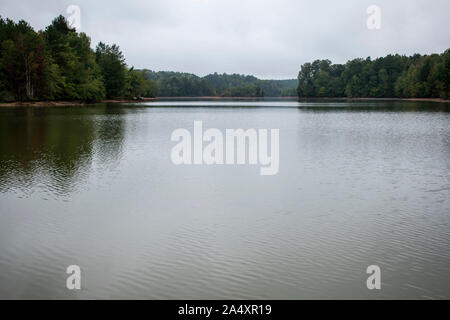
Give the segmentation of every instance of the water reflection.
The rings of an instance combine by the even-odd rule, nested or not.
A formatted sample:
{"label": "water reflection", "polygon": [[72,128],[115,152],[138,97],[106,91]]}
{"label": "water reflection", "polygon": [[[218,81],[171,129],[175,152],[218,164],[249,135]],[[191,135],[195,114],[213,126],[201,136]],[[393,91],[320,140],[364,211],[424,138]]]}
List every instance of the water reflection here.
{"label": "water reflection", "polygon": [[[158,299],[242,299],[367,298],[448,299],[450,295],[448,276],[450,270],[450,116],[446,105],[390,102],[371,103],[317,103],[282,102],[260,103],[242,101],[234,103],[207,105],[203,102],[177,102],[184,107],[163,107],[157,103],[146,106],[96,106],[57,109],[0,109],[0,298],[117,299],[143,298]],[[174,166],[170,159],[171,133],[178,128],[191,129],[195,120],[201,120],[209,128],[280,128],[280,173],[271,177],[261,177],[256,168],[247,166]],[[73,263],[83,268],[82,291],[74,293],[65,289],[65,269]],[[366,289],[366,267],[373,264],[382,267],[382,291],[374,293]]]}
{"label": "water reflection", "polygon": [[390,113],[403,112],[443,112],[447,113],[450,112],[450,103],[421,102],[417,101],[359,101],[357,100],[353,101],[349,100],[344,103],[342,101],[318,102],[297,102],[299,110],[310,110],[316,112],[325,112],[329,111],[336,112],[386,112]]}
{"label": "water reflection", "polygon": [[110,162],[114,162],[120,159],[125,132],[125,117],[126,109],[105,105],[100,105],[87,108],[74,107],[60,108],[14,108],[2,110],[0,121],[0,192],[6,192],[12,189],[22,192],[26,196],[32,193],[35,188],[41,188],[43,192],[59,196],[68,195],[91,173],[96,157],[103,165],[98,168],[104,167]]}
{"label": "water reflection", "polygon": [[450,103],[440,103],[425,101],[378,100],[335,100],[331,99],[327,100],[310,100],[284,99],[268,98],[262,99],[228,100],[204,99],[200,101],[185,99],[181,100],[177,99],[169,99],[167,98],[156,101],[142,104],[148,107],[158,107],[211,108],[228,108],[232,109],[251,108],[297,108],[304,111],[324,112],[331,111],[335,112],[339,111],[344,112],[450,112]]}

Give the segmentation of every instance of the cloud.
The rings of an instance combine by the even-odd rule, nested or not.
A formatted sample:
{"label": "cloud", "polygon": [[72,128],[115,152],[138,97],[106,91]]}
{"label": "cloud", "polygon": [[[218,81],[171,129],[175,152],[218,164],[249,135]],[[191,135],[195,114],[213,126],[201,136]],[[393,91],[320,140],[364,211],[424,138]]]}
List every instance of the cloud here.
{"label": "cloud", "polygon": [[[450,47],[450,28],[447,16],[450,6],[447,0],[428,1],[424,0],[379,0],[375,2],[363,0],[334,1],[330,0],[301,1],[297,0],[173,0],[158,1],[148,0],[108,1],[96,0],[62,1],[50,0],[32,1],[2,0],[0,7],[3,16],[16,20],[23,19],[31,23],[34,28],[42,29],[58,14],[64,14],[70,4],[81,6],[82,31],[90,35],[94,44],[100,41],[120,44],[129,64],[139,68],[184,71],[203,75],[214,72],[240,73],[251,74],[264,78],[291,78],[296,76],[301,64],[319,58],[328,58],[334,62],[343,63],[347,60],[358,57],[377,57],[392,53],[407,54],[441,52]],[[367,6],[377,4],[382,10],[382,30],[370,30],[366,28]]]}

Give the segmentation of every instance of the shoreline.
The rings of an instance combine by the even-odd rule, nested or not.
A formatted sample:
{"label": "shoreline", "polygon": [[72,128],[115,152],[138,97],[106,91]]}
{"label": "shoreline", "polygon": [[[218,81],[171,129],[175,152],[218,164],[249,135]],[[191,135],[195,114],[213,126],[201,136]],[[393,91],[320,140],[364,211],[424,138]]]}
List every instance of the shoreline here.
{"label": "shoreline", "polygon": [[124,99],[109,99],[91,102],[81,101],[63,101],[59,100],[53,101],[36,101],[14,102],[0,102],[0,107],[54,107],[77,106],[83,106],[95,104],[106,103],[118,103],[116,104],[125,103],[132,103],[151,102],[156,100],[156,98],[145,98],[140,100]]}
{"label": "shoreline", "polygon": [[137,104],[145,102],[165,101],[188,100],[260,100],[262,101],[267,99],[282,100],[305,101],[399,101],[422,102],[450,103],[450,100],[446,100],[438,98],[357,98],[335,97],[313,97],[309,98],[287,97],[231,97],[209,96],[203,96],[201,97],[168,97],[144,98],[139,100],[121,99],[107,99],[94,102],[76,101],[38,101],[16,102],[0,102],[0,107],[54,107],[77,106],[83,106],[102,103],[118,104],[123,103],[135,103]]}
{"label": "shoreline", "polygon": [[309,98],[299,98],[296,100],[301,101],[317,101],[324,100],[328,101],[332,100],[339,101],[400,101],[421,102],[431,102],[446,103],[450,103],[450,100],[447,99],[447,100],[439,98],[369,98],[365,97],[359,98],[336,97],[335,97],[313,97]]}

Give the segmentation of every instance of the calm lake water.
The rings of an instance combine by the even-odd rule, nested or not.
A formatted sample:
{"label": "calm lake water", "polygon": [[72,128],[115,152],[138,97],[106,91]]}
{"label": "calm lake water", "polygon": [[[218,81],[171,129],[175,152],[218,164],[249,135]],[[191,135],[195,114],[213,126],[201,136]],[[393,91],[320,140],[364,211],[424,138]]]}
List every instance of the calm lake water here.
{"label": "calm lake water", "polygon": [[[377,299],[403,298],[410,299],[450,299],[450,104],[403,102],[329,102],[299,103],[291,101],[237,102],[179,102],[132,105],[95,105],[84,107],[40,108],[0,108],[0,298],[89,299],[265,299],[360,298]],[[280,171],[276,176],[259,176],[259,166],[175,166],[171,160],[171,133],[178,128],[193,130],[194,120],[202,120],[205,128],[231,129],[280,128]],[[82,271],[82,291],[66,290],[66,267],[79,264]],[[368,265],[379,265],[382,273],[382,290],[369,291],[366,286]]]}

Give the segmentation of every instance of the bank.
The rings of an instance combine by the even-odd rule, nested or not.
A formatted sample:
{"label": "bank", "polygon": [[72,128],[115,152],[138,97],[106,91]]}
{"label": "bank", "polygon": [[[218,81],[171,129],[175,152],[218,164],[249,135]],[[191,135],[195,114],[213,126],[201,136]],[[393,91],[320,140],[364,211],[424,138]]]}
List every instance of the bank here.
{"label": "bank", "polygon": [[448,100],[437,98],[358,98],[336,97],[319,97],[321,98],[313,97],[309,98],[285,97],[230,97],[209,96],[205,97],[161,97],[153,98],[131,99],[111,99],[92,102],[80,101],[33,101],[11,102],[0,102],[0,107],[54,107],[77,106],[83,106],[98,103],[136,103],[160,101],[184,101],[188,100],[192,101],[205,100],[259,100],[259,101],[267,99],[284,100],[296,100],[301,102],[305,101],[398,101],[427,102],[450,103],[450,100]]}

